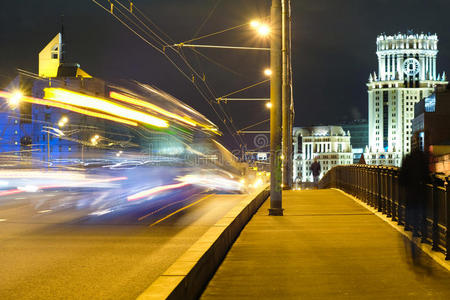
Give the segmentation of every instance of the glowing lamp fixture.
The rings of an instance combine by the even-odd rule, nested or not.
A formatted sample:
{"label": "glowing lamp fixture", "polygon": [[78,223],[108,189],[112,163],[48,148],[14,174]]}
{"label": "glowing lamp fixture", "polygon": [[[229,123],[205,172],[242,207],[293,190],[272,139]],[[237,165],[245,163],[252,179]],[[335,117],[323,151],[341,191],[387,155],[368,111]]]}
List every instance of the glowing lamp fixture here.
{"label": "glowing lamp fixture", "polygon": [[9,98],[8,101],[9,105],[13,106],[14,107],[18,106],[23,97],[23,94],[19,91],[15,91],[17,92],[12,93]]}
{"label": "glowing lamp fixture", "polygon": [[266,69],[265,68],[264,73],[266,76],[271,76],[272,74],[272,70],[270,69]]}
{"label": "glowing lamp fixture", "polygon": [[250,23],[250,27],[257,31],[259,35],[264,36],[268,36],[266,35],[270,34],[270,27],[268,24],[260,22],[261,21],[256,20],[252,20]]}
{"label": "glowing lamp fixture", "polygon": [[98,141],[100,137],[99,135],[96,135],[92,137],[91,140],[92,145],[97,145],[98,143]]}
{"label": "glowing lamp fixture", "polygon": [[64,103],[81,107],[88,108],[103,112],[145,124],[151,125],[156,127],[165,128],[169,127],[169,123],[165,120],[153,116],[146,113],[129,108],[104,99],[90,96],[64,89],[58,88],[44,88],[45,95],[45,99]]}
{"label": "glowing lamp fixture", "polygon": [[257,29],[259,34],[262,36],[267,36],[270,32],[270,27],[268,25],[264,24],[263,24]]}
{"label": "glowing lamp fixture", "polygon": [[250,26],[255,29],[258,29],[261,25],[261,23],[257,20],[253,20],[250,22]]}
{"label": "glowing lamp fixture", "polygon": [[272,107],[272,103],[271,102],[267,102],[266,105],[266,107],[270,109]]}
{"label": "glowing lamp fixture", "polygon": [[61,127],[65,126],[68,121],[68,118],[64,116],[65,117],[62,117],[58,123],[58,126]]}

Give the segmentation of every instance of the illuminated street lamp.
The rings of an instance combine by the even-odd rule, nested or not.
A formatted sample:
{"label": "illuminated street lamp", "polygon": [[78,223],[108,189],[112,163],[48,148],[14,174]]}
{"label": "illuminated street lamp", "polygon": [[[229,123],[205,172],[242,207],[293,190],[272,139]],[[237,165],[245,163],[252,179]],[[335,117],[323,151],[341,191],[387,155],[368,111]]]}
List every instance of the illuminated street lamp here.
{"label": "illuminated street lamp", "polygon": [[258,32],[258,34],[262,36],[267,36],[270,32],[270,26],[257,20],[254,20],[250,22],[250,27],[254,29]]}
{"label": "illuminated street lamp", "polygon": [[264,70],[264,74],[267,76],[271,76],[272,74],[272,70],[268,68]]}
{"label": "illuminated street lamp", "polygon": [[253,20],[250,22],[250,26],[255,29],[259,28],[261,25],[261,23],[257,20]]}
{"label": "illuminated street lamp", "polygon": [[258,32],[261,36],[265,36],[269,35],[270,31],[270,27],[268,25],[264,24],[262,25],[258,28]]}
{"label": "illuminated street lamp", "polygon": [[91,140],[92,145],[94,145],[94,146],[98,144],[98,141],[100,137],[99,135],[96,135],[92,137]]}
{"label": "illuminated street lamp", "polygon": [[16,91],[9,97],[8,102],[10,106],[14,107],[14,108],[18,106],[23,96],[22,92],[18,91]]}
{"label": "illuminated street lamp", "polygon": [[64,127],[68,121],[68,119],[65,115],[64,117],[62,117],[58,123],[59,128],[60,127]]}

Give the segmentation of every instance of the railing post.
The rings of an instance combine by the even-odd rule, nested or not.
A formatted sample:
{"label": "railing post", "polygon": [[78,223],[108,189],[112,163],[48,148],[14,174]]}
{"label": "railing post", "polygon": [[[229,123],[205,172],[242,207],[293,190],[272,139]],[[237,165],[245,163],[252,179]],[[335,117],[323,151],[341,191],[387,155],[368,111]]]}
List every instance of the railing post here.
{"label": "railing post", "polygon": [[403,197],[403,201],[405,209],[404,216],[404,230],[406,231],[410,231],[412,230],[410,222],[410,208],[408,204],[411,201],[408,201],[407,196],[406,188],[404,186],[402,190]]}
{"label": "railing post", "polygon": [[398,170],[393,170],[393,189],[392,200],[393,198],[392,205],[392,221],[398,221],[399,211],[399,189],[398,174]]}
{"label": "railing post", "polygon": [[[429,194],[427,190],[427,185],[424,181],[422,184],[421,190],[423,191],[423,198],[420,204],[418,205],[421,205],[421,209],[422,215],[420,216],[421,218],[421,242],[424,243],[426,242],[429,235],[428,228],[427,213],[428,203],[431,202],[432,210],[434,210],[433,201],[433,197],[434,199],[433,192],[431,199],[429,199]],[[433,228],[432,231],[431,235],[433,238]],[[433,183],[432,190],[434,189],[434,185]],[[434,220],[434,215],[432,217]],[[432,180],[434,180],[433,177]],[[434,214],[433,211],[432,214]]]}
{"label": "railing post", "polygon": [[450,204],[449,189],[448,184],[449,186],[449,177],[447,177],[444,183],[444,192],[445,210],[444,214],[445,212],[446,238],[446,255],[445,259],[450,261]]}
{"label": "railing post", "polygon": [[431,198],[432,204],[432,250],[437,251],[439,250],[439,228],[438,223],[439,219],[438,192],[439,188],[438,187],[438,180],[437,178],[433,176],[432,183],[432,200]]}
{"label": "railing post", "polygon": [[371,173],[371,179],[372,183],[371,192],[372,196],[370,197],[370,201],[371,201],[370,205],[375,208],[377,205],[377,200],[376,202],[377,196],[376,192],[377,186],[377,176],[376,167],[372,167]]}
{"label": "railing post", "polygon": [[382,174],[382,170],[379,166],[377,169],[377,192],[378,190],[377,197],[377,208],[378,212],[382,212]]}
{"label": "railing post", "polygon": [[367,166],[365,169],[365,201],[368,205],[370,202],[370,170]]}
{"label": "railing post", "polygon": [[381,188],[382,192],[382,213],[387,215],[387,205],[388,193],[387,195],[388,187],[388,171],[386,167],[383,167],[382,172]]}
{"label": "railing post", "polygon": [[387,179],[386,177],[387,183],[387,188],[386,186],[387,192],[386,196],[387,207],[386,211],[387,213],[387,217],[392,217],[392,189],[393,179],[392,170],[393,169],[389,168],[387,170]]}

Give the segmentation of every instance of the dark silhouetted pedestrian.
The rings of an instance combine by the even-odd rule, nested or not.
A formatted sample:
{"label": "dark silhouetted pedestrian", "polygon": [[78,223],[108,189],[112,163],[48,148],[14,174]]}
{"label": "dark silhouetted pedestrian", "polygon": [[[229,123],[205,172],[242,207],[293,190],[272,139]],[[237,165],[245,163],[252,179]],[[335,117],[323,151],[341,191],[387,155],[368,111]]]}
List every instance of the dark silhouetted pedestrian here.
{"label": "dark silhouetted pedestrian", "polygon": [[316,157],[310,167],[311,173],[312,171],[314,185],[317,190],[318,187],[319,177],[321,173],[321,166]]}
{"label": "dark silhouetted pedestrian", "polygon": [[[419,149],[415,149],[403,159],[399,177],[399,184],[405,189],[406,203],[406,214],[405,216],[407,229],[412,231],[412,239],[407,247],[410,251],[411,256],[414,266],[424,267],[420,260],[421,255],[420,251],[416,246],[419,242],[419,232],[423,234],[426,216],[426,203],[425,186],[429,181],[430,177],[429,166],[429,158],[428,153],[421,152]],[[426,271],[430,270],[425,267]]]}
{"label": "dark silhouetted pedestrian", "polygon": [[400,184],[405,188],[406,196],[407,222],[411,227],[414,236],[418,236],[418,233],[422,225],[422,221],[425,216],[425,186],[429,181],[429,162],[427,154],[419,150],[414,150],[403,159],[399,177]]}

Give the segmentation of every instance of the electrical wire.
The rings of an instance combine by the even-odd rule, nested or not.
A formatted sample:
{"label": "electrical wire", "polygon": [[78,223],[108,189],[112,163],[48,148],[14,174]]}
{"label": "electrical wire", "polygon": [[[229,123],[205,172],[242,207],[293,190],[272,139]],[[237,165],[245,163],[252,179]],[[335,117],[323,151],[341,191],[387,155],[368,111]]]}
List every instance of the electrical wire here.
{"label": "electrical wire", "polygon": [[[192,78],[175,63],[166,53],[164,48],[160,49],[126,23],[114,13],[114,10],[109,10],[95,0],[91,0],[106,11],[111,14],[123,25],[143,40],[149,45],[167,58],[178,71],[187,79],[192,82],[199,93],[208,103],[230,133],[237,144],[239,144],[235,137],[231,128],[227,125],[226,120],[228,119],[232,127],[235,127],[232,120],[221,105],[219,106],[225,118],[224,121],[211,102],[199,86],[194,76],[202,78],[189,62],[182,52],[172,47],[169,48],[175,51],[181,58],[186,65],[194,74]],[[119,11],[124,17],[141,31],[154,40],[155,40],[152,36],[124,14],[119,8],[115,8],[115,10]],[[131,14],[143,25],[143,22],[139,17],[130,10],[129,10],[116,0],[119,5]],[[165,41],[147,26],[145,26],[150,32],[160,40],[163,44],[168,45]],[[203,78],[202,81],[208,91],[213,97],[215,100],[215,95],[207,83]],[[143,17],[153,25],[157,27],[153,22],[140,11],[137,7],[133,6],[134,10],[138,11]],[[157,29],[170,39],[172,39],[161,30]],[[238,135],[242,146],[243,142],[242,137]]]}
{"label": "electrical wire", "polygon": [[211,10],[208,15],[197,30],[193,37],[194,38],[199,34],[201,30],[204,26],[207,23],[214,13],[222,0],[217,0],[214,6]]}
{"label": "electrical wire", "polygon": [[238,131],[243,131],[248,129],[259,125],[270,121],[270,117],[269,119],[264,120],[256,123],[254,124],[241,129]]}

